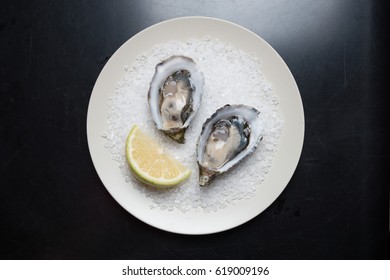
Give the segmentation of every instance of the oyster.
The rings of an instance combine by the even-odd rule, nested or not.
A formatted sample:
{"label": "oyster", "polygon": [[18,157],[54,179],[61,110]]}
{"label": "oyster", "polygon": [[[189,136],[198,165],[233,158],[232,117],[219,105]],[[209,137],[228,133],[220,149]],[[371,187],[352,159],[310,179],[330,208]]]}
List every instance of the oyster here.
{"label": "oyster", "polygon": [[263,126],[259,116],[260,112],[252,107],[244,105],[230,105],[228,104],[216,111],[204,124],[197,144],[197,160],[199,168],[199,182],[200,186],[205,186],[213,180],[216,176],[225,172],[237,164],[244,158],[252,153],[257,147],[259,142],[263,136]]}
{"label": "oyster", "polygon": [[204,78],[202,73],[198,71],[197,66],[191,58],[183,56],[173,56],[156,65],[155,73],[150,84],[148,95],[148,99],[153,121],[155,122],[157,128],[162,131],[174,140],[180,143],[185,143],[184,135],[187,128],[190,124],[196,113],[201,101],[202,91],[204,82]]}

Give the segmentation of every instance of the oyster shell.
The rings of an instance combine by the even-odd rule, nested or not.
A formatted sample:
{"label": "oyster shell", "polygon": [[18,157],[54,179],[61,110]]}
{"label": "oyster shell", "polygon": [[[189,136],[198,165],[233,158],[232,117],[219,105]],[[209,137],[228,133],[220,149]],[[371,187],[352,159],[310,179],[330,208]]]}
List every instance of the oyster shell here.
{"label": "oyster shell", "polygon": [[197,144],[197,160],[199,168],[199,182],[200,186],[205,186],[213,180],[216,176],[225,172],[237,164],[256,149],[263,136],[263,126],[259,116],[260,112],[252,107],[244,105],[230,105],[228,104],[216,111],[204,124]]}
{"label": "oyster shell", "polygon": [[148,99],[153,121],[155,122],[157,128],[162,131],[174,140],[180,143],[185,143],[184,135],[187,128],[190,124],[198,109],[201,101],[204,79],[203,74],[198,71],[196,63],[191,58],[183,56],[173,56],[158,64],[155,69],[155,73],[150,84],[148,95]]}

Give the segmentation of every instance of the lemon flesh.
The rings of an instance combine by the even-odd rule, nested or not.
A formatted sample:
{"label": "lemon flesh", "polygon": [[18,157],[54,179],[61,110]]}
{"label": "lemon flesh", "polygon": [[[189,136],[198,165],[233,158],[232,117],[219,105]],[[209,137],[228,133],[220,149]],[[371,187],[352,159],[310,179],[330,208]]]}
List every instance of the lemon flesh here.
{"label": "lemon flesh", "polygon": [[145,133],[141,131],[136,124],[131,130],[127,138],[126,145],[126,158],[129,164],[131,172],[137,179],[145,184],[161,188],[166,188],[174,186],[182,182],[189,177],[191,173],[189,169],[184,166],[184,165],[168,154],[164,152],[163,148]]}

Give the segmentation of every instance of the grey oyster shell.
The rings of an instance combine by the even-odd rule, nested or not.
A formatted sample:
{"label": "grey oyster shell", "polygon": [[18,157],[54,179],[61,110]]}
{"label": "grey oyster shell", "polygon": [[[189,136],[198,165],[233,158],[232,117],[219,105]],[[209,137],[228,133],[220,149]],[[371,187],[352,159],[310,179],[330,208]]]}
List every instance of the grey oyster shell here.
{"label": "grey oyster shell", "polygon": [[155,69],[155,73],[151,81],[148,96],[148,100],[152,118],[157,128],[174,140],[179,143],[185,143],[184,135],[186,130],[195,116],[201,102],[204,79],[203,74],[198,71],[196,63],[191,58],[183,56],[173,56],[158,64]]}
{"label": "grey oyster shell", "polygon": [[260,112],[252,107],[244,105],[226,105],[219,109],[204,123],[197,145],[197,160],[199,168],[199,183],[202,187],[207,185],[217,176],[227,171],[253,152],[257,147],[260,141],[263,137],[264,132],[263,125],[259,117]]}

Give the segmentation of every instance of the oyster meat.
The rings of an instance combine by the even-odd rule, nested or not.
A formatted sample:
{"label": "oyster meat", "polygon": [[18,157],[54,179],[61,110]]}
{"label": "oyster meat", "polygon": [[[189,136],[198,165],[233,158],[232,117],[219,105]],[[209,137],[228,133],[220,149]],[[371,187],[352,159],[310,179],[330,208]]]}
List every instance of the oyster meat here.
{"label": "oyster meat", "polygon": [[173,56],[158,64],[155,69],[155,73],[150,84],[148,95],[148,99],[153,121],[155,122],[157,128],[162,131],[174,140],[180,143],[185,143],[184,135],[187,128],[190,124],[196,113],[201,101],[204,78],[202,73],[198,71],[197,66],[191,58],[183,56]]}
{"label": "oyster meat", "polygon": [[228,104],[216,111],[204,124],[197,144],[197,160],[199,168],[199,182],[200,186],[205,186],[213,180],[216,176],[225,172],[237,164],[244,158],[252,153],[257,147],[259,142],[263,136],[263,126],[259,116],[260,112],[252,107],[244,105],[230,105]]}

